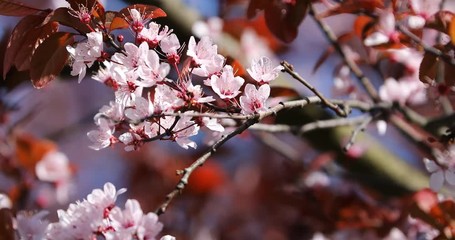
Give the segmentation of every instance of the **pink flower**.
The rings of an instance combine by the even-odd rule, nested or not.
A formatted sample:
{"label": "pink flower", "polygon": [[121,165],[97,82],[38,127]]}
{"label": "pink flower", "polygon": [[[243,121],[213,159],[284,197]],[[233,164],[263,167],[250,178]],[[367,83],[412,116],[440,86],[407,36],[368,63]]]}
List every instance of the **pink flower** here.
{"label": "pink flower", "polygon": [[208,37],[206,36],[201,38],[201,40],[196,44],[195,38],[192,35],[191,37],[188,44],[187,56],[190,56],[197,65],[203,65],[207,64],[212,61],[213,56],[217,55],[217,45],[213,44],[212,40]]}
{"label": "pink flower", "polygon": [[221,76],[213,75],[211,77],[211,86],[215,93],[217,93],[220,98],[225,99],[230,99],[236,97],[240,92],[239,90],[243,84],[245,80],[241,77],[238,76],[234,77],[233,69],[230,65],[226,65],[223,69]]}
{"label": "pink flower", "polygon": [[277,66],[274,67],[271,60],[267,57],[263,56],[263,57],[256,59],[252,60],[251,68],[247,69],[247,71],[253,79],[262,84],[263,83],[268,83],[278,77],[279,73],[283,68],[281,65]]}
{"label": "pink flower", "polygon": [[405,105],[406,103],[415,104],[423,104],[426,100],[426,89],[424,84],[416,79],[410,78],[404,78],[399,81],[392,78],[388,78],[380,88],[379,93],[381,100],[386,101],[393,102],[397,102],[402,105]]}
{"label": "pink flower", "polygon": [[170,34],[162,39],[160,43],[161,50],[166,54],[169,63],[173,65],[175,65],[179,63],[180,59],[179,53],[178,52],[181,46],[179,41],[176,35],[174,34]]}
{"label": "pink flower", "polygon": [[48,211],[41,211],[33,215],[29,213],[23,212],[19,212],[16,218],[17,228],[19,235],[20,239],[25,239],[36,240],[45,239],[46,230],[49,224],[50,223],[46,220],[41,219],[45,216],[48,215]]}
{"label": "pink flower", "polygon": [[207,127],[209,129],[213,131],[220,132],[224,132],[225,130],[225,128],[219,122],[219,120],[215,118],[203,117],[202,119],[203,125]]}
{"label": "pink flower", "polygon": [[[197,146],[195,142],[189,139],[189,137],[194,136],[198,134],[200,128],[195,122],[191,120],[191,117],[184,117],[180,118],[172,131],[173,132],[172,137],[177,143],[180,146],[185,149],[187,149],[190,147],[195,149]],[[162,118],[160,123],[164,131],[168,130],[174,123],[176,117],[166,117]]]}
{"label": "pink flower", "polygon": [[217,17],[211,17],[206,20],[208,21],[198,21],[193,24],[192,28],[192,32],[198,37],[210,36],[212,38],[216,41],[221,35],[223,31],[223,21],[221,18]]}
{"label": "pink flower", "polygon": [[[128,199],[125,204],[125,209],[123,210],[117,207],[111,210],[110,218],[112,221],[112,225],[115,230],[113,233],[116,235],[121,235],[125,234],[130,236],[134,234],[137,230],[139,224],[143,217],[143,212],[138,201],[133,199]],[[113,238],[108,237],[109,240]]]}
{"label": "pink flower", "polygon": [[184,105],[184,103],[182,99],[178,97],[178,92],[175,90],[166,85],[157,85],[155,91],[153,103],[155,108],[155,113],[159,113],[172,111]]}
{"label": "pink flower", "polygon": [[395,18],[393,12],[389,10],[388,10],[381,12],[379,15],[379,26],[378,24],[379,29],[378,31],[373,33],[367,37],[364,41],[365,46],[375,46],[388,43],[389,42],[398,42],[399,40],[399,34],[395,29]]}
{"label": "pink flower", "polygon": [[151,239],[155,239],[156,237],[161,231],[163,227],[163,224],[158,221],[158,216],[154,213],[150,212],[142,217],[137,228],[137,233],[138,239],[143,240]]}
{"label": "pink flower", "polygon": [[[193,68],[192,73],[198,76],[205,77],[210,77],[213,75],[220,75],[226,60],[223,55],[217,54],[213,55],[211,61],[210,61],[206,64],[201,65],[197,68]],[[204,81],[205,85],[209,86],[211,85],[210,80],[210,78]]]}
{"label": "pink flower", "polygon": [[6,194],[0,193],[0,209],[4,208],[8,208],[8,209],[12,207],[12,203],[10,199]]}
{"label": "pink flower", "polygon": [[150,101],[149,99],[146,99],[142,97],[136,97],[125,110],[125,116],[132,120],[133,121],[137,122],[146,118],[154,113],[154,109],[153,105]]}
{"label": "pink flower", "polygon": [[437,163],[424,157],[424,163],[427,170],[431,173],[430,180],[430,185],[431,189],[435,191],[439,191],[442,187],[446,180],[450,185],[455,185],[455,170],[454,166],[455,162],[455,154],[454,149],[450,149],[443,152],[438,151],[434,153],[437,160]]}
{"label": "pink flower", "polygon": [[170,70],[169,64],[162,62],[161,63],[158,54],[154,51],[150,50],[147,55],[145,62],[145,66],[139,67],[139,71],[138,75],[143,79],[137,82],[138,85],[144,87],[149,87],[153,86],[157,83],[162,82],[168,74]]}
{"label": "pink flower", "polygon": [[111,87],[115,90],[118,88],[118,82],[121,81],[126,78],[125,73],[127,70],[124,66],[116,64],[113,63],[108,61],[104,61],[103,64],[106,68],[100,68],[97,73],[93,76],[91,77],[95,80],[105,84]]}
{"label": "pink flower", "polygon": [[42,181],[57,182],[63,182],[69,179],[71,175],[71,171],[69,165],[69,161],[66,155],[60,152],[53,151],[46,154],[37,164],[35,168],[36,175],[38,179]]}
{"label": "pink flower", "polygon": [[87,34],[87,42],[81,42],[76,45],[76,48],[69,46],[65,47],[70,54],[73,59],[71,75],[74,76],[79,75],[78,79],[79,83],[84,78],[86,74],[86,70],[87,66],[91,67],[96,60],[102,55],[103,47],[103,36],[101,32],[91,32]]}
{"label": "pink flower", "polygon": [[148,26],[148,27],[142,29],[142,30],[138,35],[138,40],[139,42],[143,42],[143,41],[147,42],[150,48],[154,48],[159,44],[162,39],[169,35],[172,31],[166,26],[164,26],[160,31],[161,25],[158,24],[154,22],[150,22]]}
{"label": "pink flower", "polygon": [[144,28],[144,20],[141,14],[138,10],[134,9],[128,9],[128,10],[130,14],[130,18],[132,19],[129,23],[132,31],[137,33],[142,31],[141,30]]}
{"label": "pink flower", "polygon": [[240,103],[242,110],[243,113],[248,114],[257,113],[261,111],[267,110],[266,101],[268,98],[270,94],[270,86],[266,84],[260,86],[258,90],[253,84],[247,84],[245,88],[244,96],[240,96]]}
{"label": "pink flower", "polygon": [[126,190],[125,188],[122,188],[117,191],[115,186],[112,183],[108,182],[104,184],[103,189],[95,189],[89,194],[87,196],[86,200],[88,204],[101,214],[100,218],[101,217],[106,213],[106,210],[109,210],[115,206],[115,204],[117,197],[127,191]]}
{"label": "pink flower", "polygon": [[116,53],[111,57],[112,61],[122,65],[126,67],[128,71],[136,71],[140,66],[145,67],[145,60],[150,51],[154,51],[153,50],[149,50],[148,43],[144,42],[139,45],[139,47],[132,43],[129,43],[129,42],[124,44],[125,53]]}
{"label": "pink flower", "polygon": [[108,122],[107,120],[103,118],[99,118],[97,122],[98,127],[99,125],[99,130],[93,130],[87,133],[88,138],[94,143],[89,147],[95,150],[99,150],[103,148],[105,148],[109,146],[117,141],[115,137],[113,136],[114,130],[114,129],[110,127]]}

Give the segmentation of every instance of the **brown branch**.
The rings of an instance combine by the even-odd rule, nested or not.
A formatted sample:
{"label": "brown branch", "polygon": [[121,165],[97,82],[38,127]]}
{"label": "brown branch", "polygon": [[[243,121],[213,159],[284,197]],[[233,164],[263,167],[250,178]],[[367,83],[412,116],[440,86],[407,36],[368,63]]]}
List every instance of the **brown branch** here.
{"label": "brown branch", "polygon": [[295,79],[297,80],[305,86],[321,99],[321,102],[326,106],[333,110],[336,114],[342,117],[346,117],[348,114],[346,110],[341,108],[337,105],[331,102],[326,98],[325,98],[321,92],[320,92],[313,86],[303,78],[296,72],[294,70],[293,66],[286,61],[282,61],[281,64],[284,68],[284,70],[283,71],[289,74]]}
{"label": "brown branch", "polygon": [[290,109],[294,108],[303,107],[311,103],[317,103],[321,101],[318,97],[312,97],[301,100],[291,101],[279,104],[265,111],[258,113],[254,114],[253,118],[249,119],[229,134],[224,136],[210,147],[202,156],[195,161],[188,167],[183,170],[178,171],[177,174],[182,176],[180,180],[174,189],[167,195],[165,200],[158,208],[155,212],[159,215],[164,213],[169,205],[172,201],[185,187],[188,183],[188,179],[196,168],[204,164],[209,157],[216,152],[219,147],[220,147],[226,142],[235,136],[239,134],[264,118],[275,114],[280,111],[284,109]]}
{"label": "brown branch", "polygon": [[295,134],[301,135],[308,132],[315,130],[327,128],[331,128],[335,127],[357,125],[362,123],[371,115],[363,115],[358,117],[348,118],[343,118],[323,120],[316,121],[305,124],[302,126],[297,126],[281,124],[256,124],[250,127],[250,130],[263,131],[271,133],[287,132],[291,132]]}
{"label": "brown branch", "polygon": [[364,118],[362,123],[355,128],[352,132],[352,134],[348,142],[344,148],[342,149],[347,152],[353,145],[357,136],[360,132],[365,130],[366,126],[373,120],[373,117],[371,116],[366,116],[368,117]]}
{"label": "brown branch", "polygon": [[359,80],[364,88],[372,99],[376,102],[380,100],[377,92],[373,85],[368,77],[366,77],[359,67],[352,58],[349,58],[342,47],[340,45],[337,40],[337,38],[328,25],[323,22],[316,14],[313,7],[310,3],[309,13],[315,21],[326,37],[329,42],[340,55],[344,62]]}
{"label": "brown branch", "polygon": [[440,58],[445,62],[451,65],[455,66],[455,59],[448,55],[444,53],[440,50],[424,43],[421,39],[406,28],[406,27],[399,23],[396,23],[396,28],[401,32],[408,37],[417,44],[421,46],[424,50],[424,51]]}

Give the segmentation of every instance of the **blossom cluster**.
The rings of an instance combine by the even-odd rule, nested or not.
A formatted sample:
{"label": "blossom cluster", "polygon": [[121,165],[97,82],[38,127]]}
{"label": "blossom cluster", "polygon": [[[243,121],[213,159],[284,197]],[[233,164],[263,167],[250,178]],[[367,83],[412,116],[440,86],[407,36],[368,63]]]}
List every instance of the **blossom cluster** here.
{"label": "blossom cluster", "polygon": [[[253,60],[252,65],[247,71],[254,83],[246,83],[245,79],[236,75],[236,69],[227,63],[226,57],[218,53],[218,48],[209,37],[202,37],[198,43],[193,36],[189,40],[184,67],[179,70],[183,48],[175,34],[166,26],[161,26],[154,22],[149,22],[137,9],[131,8],[128,20],[131,31],[135,37],[135,42],[122,43],[111,56],[107,53],[104,32],[97,29],[87,35],[87,41],[77,43],[76,47],[70,46],[66,47],[72,56],[72,75],[79,75],[79,81],[85,76],[87,67],[91,67],[95,61],[103,65],[92,78],[111,87],[115,92],[115,100],[101,108],[95,119],[98,129],[89,132],[88,136],[93,142],[92,148],[98,150],[119,142],[123,143],[127,151],[136,150],[145,142],[155,140],[169,140],[177,142],[183,148],[196,148],[196,143],[189,138],[196,135],[202,127],[217,132],[223,132],[224,128],[217,119],[206,117],[193,117],[179,116],[180,113],[212,113],[218,111],[233,113],[253,114],[267,109],[267,100],[270,95],[270,81],[274,80],[282,69],[281,66],[274,66],[269,58],[261,57]],[[167,78],[173,66],[178,74],[178,80]],[[196,78],[200,79],[204,86],[194,83]],[[205,87],[209,93],[203,92]]]}
{"label": "blossom cluster", "polygon": [[[41,211],[35,214],[31,214],[26,212],[19,212],[15,220],[17,231],[21,239],[97,239],[97,237],[103,237],[106,239],[131,239],[150,240],[155,239],[162,229],[164,225],[158,221],[158,216],[152,212],[145,214],[141,208],[138,200],[130,199],[126,201],[124,209],[116,206],[116,198],[127,190],[123,189],[116,190],[114,184],[107,182],[102,189],[95,189],[82,201],[70,204],[67,210],[57,210],[59,222],[51,223],[43,218],[48,215],[48,211]],[[163,240],[171,240],[175,238],[168,235],[161,238]],[[0,208],[9,208],[11,204],[1,204]],[[1,203],[6,202],[5,196],[0,196]]]}
{"label": "blossom cluster", "polygon": [[431,160],[427,158],[424,158],[424,163],[427,170],[431,173],[430,180],[430,187],[435,191],[439,191],[443,186],[445,181],[451,185],[455,185],[455,147],[453,146],[443,151],[435,150],[434,154],[435,156],[435,160]]}

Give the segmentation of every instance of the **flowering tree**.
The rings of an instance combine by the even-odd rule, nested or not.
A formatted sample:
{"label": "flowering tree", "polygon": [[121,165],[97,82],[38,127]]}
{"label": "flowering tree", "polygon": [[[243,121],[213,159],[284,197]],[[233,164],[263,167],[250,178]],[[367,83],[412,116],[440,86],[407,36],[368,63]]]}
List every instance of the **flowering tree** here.
{"label": "flowering tree", "polygon": [[[210,194],[221,189],[232,195],[233,206],[201,215],[212,220],[218,218],[209,232],[230,238],[260,238],[349,239],[376,238],[399,239],[454,239],[453,221],[455,214],[452,185],[455,185],[455,162],[453,114],[453,85],[455,30],[454,15],[443,1],[409,0],[379,1],[375,0],[345,1],[274,0],[222,1],[225,19],[213,18],[191,24],[194,35],[188,36],[158,21],[166,17],[187,27],[189,15],[168,1],[161,7],[136,3],[117,11],[109,11],[97,0],[67,0],[68,6],[55,9],[40,9],[10,0],[2,0],[0,4],[0,15],[23,17],[9,35],[3,63],[4,89],[8,92],[1,100],[3,137],[1,148],[2,174],[12,182],[0,197],[1,234],[8,238],[45,239],[156,239],[164,226],[158,219],[188,186],[203,206],[210,206]],[[50,211],[24,212],[34,187],[40,182],[52,183],[58,203],[68,202],[71,179],[75,171],[65,154],[51,141],[33,137],[21,129],[21,124],[34,114],[14,120],[7,119],[16,108],[8,97],[22,80],[31,79],[34,88],[44,88],[66,69],[83,84],[87,75],[113,90],[112,99],[94,115],[94,129],[87,133],[92,149],[105,152],[120,144],[125,151],[142,153],[142,159],[149,156],[141,150],[155,142],[174,142],[182,149],[199,149],[197,136],[206,135],[208,146],[185,167],[180,163],[172,169],[179,177],[170,192],[160,195],[158,190],[152,194],[160,200],[152,204],[156,211],[145,214],[137,199],[128,199],[123,209],[116,205],[117,198],[125,189],[117,190],[109,181],[102,189],[95,189],[84,200],[71,203],[66,210],[58,210],[56,221],[45,220]],[[303,20],[311,18],[329,43],[315,63],[312,71],[317,72],[332,55],[340,56],[342,61],[333,67],[332,94],[318,89],[314,81],[306,80],[290,62],[277,60],[277,53],[296,39]],[[270,161],[255,169],[237,171],[230,187],[223,169],[210,161],[227,141],[249,134],[286,159],[288,165],[280,174]],[[399,135],[405,136],[403,146],[414,145],[419,148],[417,166],[426,167],[426,173],[405,163],[371,138],[374,133],[384,142]],[[261,218],[261,210],[247,202],[252,200],[273,208],[266,213],[272,216],[256,220],[260,227],[269,231],[249,235],[247,230],[230,232],[236,219],[248,214]],[[290,136],[305,137],[317,151],[312,153],[313,159],[304,160]],[[336,35],[326,20],[344,14],[352,15],[352,25]],[[170,224],[168,233],[180,237],[217,238],[204,231],[186,235]],[[242,5],[249,20],[227,18],[229,10]],[[152,165],[156,175],[165,175],[170,165]],[[50,207],[38,198],[36,208]],[[363,134],[369,125],[375,125],[375,129]],[[160,239],[175,239],[168,234]],[[209,224],[198,223],[201,230]]]}

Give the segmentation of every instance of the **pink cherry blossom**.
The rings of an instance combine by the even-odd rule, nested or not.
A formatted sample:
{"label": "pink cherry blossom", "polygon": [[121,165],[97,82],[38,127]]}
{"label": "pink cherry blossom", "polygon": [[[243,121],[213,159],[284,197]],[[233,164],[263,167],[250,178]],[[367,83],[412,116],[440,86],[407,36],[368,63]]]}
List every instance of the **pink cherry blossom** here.
{"label": "pink cherry blossom", "polygon": [[238,76],[234,77],[233,69],[231,65],[226,65],[223,69],[221,76],[213,75],[211,77],[211,86],[215,93],[223,99],[230,99],[235,97],[241,92],[239,91],[245,80],[242,77]]}
{"label": "pink cherry blossom", "polygon": [[211,17],[204,21],[197,21],[193,24],[192,29],[192,31],[196,36],[201,38],[205,36],[208,36],[217,41],[220,36],[222,35],[223,31],[223,19],[222,19],[218,17]]}
{"label": "pink cherry blossom", "polygon": [[244,95],[240,97],[240,103],[242,110],[243,113],[248,114],[257,113],[261,111],[263,111],[267,109],[266,102],[270,94],[270,86],[266,84],[260,86],[258,90],[253,84],[247,84],[245,88],[245,90]]}
{"label": "pink cherry blossom", "polygon": [[201,40],[196,44],[195,38],[192,35],[191,37],[188,44],[187,56],[192,57],[192,59],[196,64],[197,65],[204,65],[209,63],[214,55],[217,55],[217,45],[213,44],[212,39],[206,36],[201,38]]}
{"label": "pink cherry blossom", "polygon": [[156,237],[161,231],[163,227],[163,224],[158,221],[158,217],[154,212],[153,214],[152,212],[145,215],[143,215],[137,227],[137,233],[138,239],[142,240],[155,239]]}
{"label": "pink cherry blossom", "polygon": [[212,56],[212,58],[208,63],[200,65],[201,66],[192,69],[192,73],[198,76],[204,77],[208,77],[208,79],[204,81],[205,85],[209,86],[211,85],[210,81],[210,77],[213,75],[220,75],[224,65],[226,61],[225,57],[219,54],[217,54]]}
{"label": "pink cherry blossom", "polygon": [[140,122],[142,123],[136,124],[138,125],[130,124],[130,131],[122,134],[119,137],[119,141],[126,145],[124,149],[126,150],[124,151],[129,151],[138,150],[144,143],[144,139],[152,138],[152,137],[156,136],[158,131],[159,127],[156,123],[144,122]]}
{"label": "pink cherry blossom", "polygon": [[23,212],[18,212],[16,219],[17,228],[19,235],[20,239],[24,239],[37,240],[45,239],[46,231],[49,224],[49,221],[42,219],[50,213],[46,211],[41,211],[36,214],[34,214]]}
{"label": "pink cherry blossom", "polygon": [[203,117],[202,120],[204,126],[213,131],[220,132],[224,132],[225,130],[225,128],[219,123],[219,119],[211,118],[207,117]]}
{"label": "pink cherry blossom", "polygon": [[53,151],[46,154],[36,165],[35,170],[37,178],[42,181],[57,182],[63,182],[68,180],[71,176],[71,172],[68,159],[66,155],[60,152]]}
{"label": "pink cherry blossom", "polygon": [[[191,120],[191,117],[185,117],[180,118],[175,126],[172,131],[173,132],[172,137],[177,143],[180,146],[185,149],[187,149],[190,147],[195,149],[197,146],[195,142],[189,139],[189,137],[194,136],[198,134],[200,128],[195,122]],[[160,123],[163,128],[165,128],[160,131],[165,131],[169,129],[174,123],[176,117],[166,117],[161,119]]]}
{"label": "pink cherry blossom", "polygon": [[174,34],[170,34],[162,39],[160,43],[160,47],[163,52],[165,53],[170,64],[175,65],[179,63],[180,59],[180,57],[178,52],[181,46],[177,36]]}
{"label": "pink cherry blossom", "polygon": [[137,85],[144,87],[149,87],[153,86],[157,83],[164,81],[170,70],[169,64],[160,61],[158,54],[155,51],[149,50],[145,60],[145,65],[138,67],[138,74],[142,79],[141,81],[137,81]]}
{"label": "pink cherry blossom", "polygon": [[414,14],[415,15],[410,15],[407,19],[407,26],[413,29],[418,29],[424,27],[424,26],[426,22],[432,15],[438,11],[439,11],[439,7],[440,1],[438,0],[409,0],[409,4]]}
{"label": "pink cherry blossom", "polygon": [[95,115],[94,119],[96,120],[94,121],[98,121],[99,118],[104,118],[108,120],[110,126],[114,126],[116,124],[120,122],[124,119],[124,108],[125,106],[120,103],[114,101],[110,101],[108,105],[104,105],[104,106],[100,108],[99,113]]}
{"label": "pink cherry blossom", "polygon": [[118,82],[121,81],[126,78],[125,73],[127,70],[124,66],[110,62],[111,61],[104,61],[103,64],[106,68],[100,68],[97,73],[93,76],[91,77],[95,80],[105,84],[111,87],[115,90],[118,88]]}
{"label": "pink cherry blossom", "polygon": [[431,189],[435,191],[439,191],[442,187],[446,180],[450,185],[455,185],[455,149],[451,148],[442,152],[438,151],[435,152],[436,162],[426,158],[424,158],[424,163],[427,170],[431,173],[430,180],[430,185]]}
{"label": "pink cherry blossom", "polygon": [[268,83],[278,77],[279,73],[279,72],[284,68],[280,65],[273,67],[272,62],[268,57],[263,56],[263,57],[257,59],[253,59],[251,66],[251,68],[248,68],[247,71],[253,79],[262,84],[263,83]]}
{"label": "pink cherry blossom", "polygon": [[115,137],[113,136],[114,130],[109,124],[107,120],[103,118],[99,118],[97,122],[98,127],[100,128],[97,130],[93,130],[87,133],[88,138],[94,143],[89,147],[95,150],[99,150],[103,148],[105,148],[117,141]]}
{"label": "pink cherry blossom", "polygon": [[142,43],[138,46],[132,43],[129,43],[129,42],[124,44],[125,53],[115,53],[111,58],[112,61],[116,63],[120,64],[126,67],[128,71],[136,71],[140,66],[145,67],[145,59],[146,59],[149,52],[154,50],[149,50],[148,44],[145,42]]}
{"label": "pink cherry blossom", "polygon": [[98,209],[102,209],[104,212],[104,209],[112,207],[115,203],[116,200],[118,196],[126,192],[126,188],[122,188],[118,190],[116,188],[112,183],[108,182],[104,184],[103,189],[94,189],[91,193],[87,195],[87,202],[91,204],[93,206]]}
{"label": "pink cherry blossom", "polygon": [[125,116],[132,120],[136,122],[141,120],[153,114],[154,113],[154,109],[153,105],[150,101],[149,99],[146,99],[142,97],[136,97],[125,110]]}
{"label": "pink cherry blossom", "polygon": [[131,30],[136,33],[141,32],[141,31],[144,27],[144,20],[140,12],[137,10],[133,8],[134,9],[128,9],[128,10],[130,14],[131,21],[129,22]]}
{"label": "pink cherry blossom", "polygon": [[404,78],[399,81],[392,78],[388,78],[380,88],[379,93],[381,100],[386,101],[393,102],[397,102],[402,105],[404,105],[407,103],[413,104],[415,105],[420,104],[426,101],[425,86],[424,84],[416,79],[411,78]]}
{"label": "pink cherry blossom", "polygon": [[172,111],[175,109],[180,107],[184,105],[184,101],[180,98],[178,96],[178,92],[175,90],[171,88],[166,85],[157,85],[155,91],[153,103],[155,108],[155,113],[159,114],[160,113]]}
{"label": "pink cherry blossom", "polygon": [[79,75],[78,79],[79,83],[84,78],[86,74],[86,70],[87,66],[91,67],[96,60],[102,55],[103,47],[103,36],[101,32],[93,32],[87,33],[87,42],[81,42],[77,44],[75,48],[71,46],[65,47],[70,54],[73,60],[72,64],[72,68],[71,75],[74,76]]}
{"label": "pink cherry blossom", "polygon": [[399,41],[399,34],[395,29],[395,17],[392,11],[390,10],[385,10],[380,13],[379,18],[378,31],[375,32],[370,35],[364,40],[364,44],[367,46],[374,46],[384,44],[390,42],[395,42]]}
{"label": "pink cherry blossom", "polygon": [[0,193],[0,209],[7,208],[8,208],[8,209],[12,207],[12,203],[10,199],[6,194]]}
{"label": "pink cherry blossom", "polygon": [[159,44],[162,39],[169,35],[169,34],[173,31],[168,28],[168,26],[164,26],[161,30],[161,25],[158,24],[154,22],[150,22],[149,25],[142,29],[142,30],[138,35],[138,41],[142,43],[143,41],[147,42],[150,48],[155,48]]}

